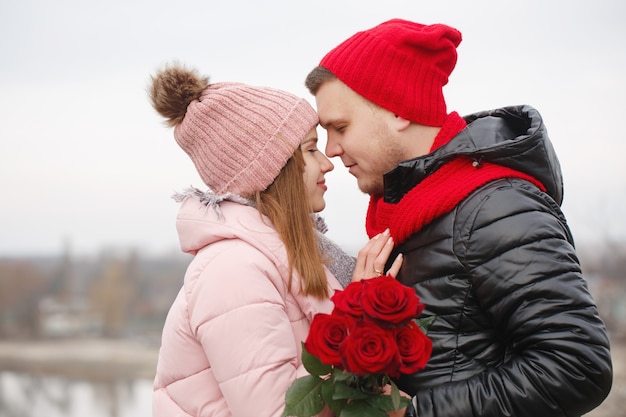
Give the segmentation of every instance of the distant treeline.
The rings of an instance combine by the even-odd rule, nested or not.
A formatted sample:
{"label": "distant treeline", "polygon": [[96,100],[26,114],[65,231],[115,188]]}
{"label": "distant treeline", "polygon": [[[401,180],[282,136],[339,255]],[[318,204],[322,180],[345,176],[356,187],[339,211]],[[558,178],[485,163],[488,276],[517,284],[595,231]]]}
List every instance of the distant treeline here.
{"label": "distant treeline", "polygon": [[[164,256],[142,256],[135,251],[124,253],[107,252],[95,257],[74,257],[69,254],[47,257],[0,258],[0,338],[28,338],[75,337],[140,338],[148,342],[158,344],[163,323],[170,305],[180,288],[186,268],[192,257],[182,254],[171,254]],[[579,249],[582,267],[601,314],[610,330],[616,335],[626,335],[626,244],[606,242],[600,245],[589,245]]]}

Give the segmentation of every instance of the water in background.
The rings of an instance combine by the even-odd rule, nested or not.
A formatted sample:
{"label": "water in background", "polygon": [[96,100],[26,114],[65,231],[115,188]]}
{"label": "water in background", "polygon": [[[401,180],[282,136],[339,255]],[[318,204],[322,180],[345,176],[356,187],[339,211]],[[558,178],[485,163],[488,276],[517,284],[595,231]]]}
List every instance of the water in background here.
{"label": "water in background", "polygon": [[152,381],[145,379],[121,380],[96,380],[74,379],[52,376],[31,375],[22,373],[6,372],[0,372],[0,417],[131,417],[151,416]]}

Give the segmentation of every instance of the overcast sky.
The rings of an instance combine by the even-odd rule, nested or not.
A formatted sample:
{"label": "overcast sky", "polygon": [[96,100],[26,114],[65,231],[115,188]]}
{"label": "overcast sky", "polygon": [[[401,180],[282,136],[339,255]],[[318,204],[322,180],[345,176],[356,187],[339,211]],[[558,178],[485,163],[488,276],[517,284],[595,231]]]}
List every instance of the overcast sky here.
{"label": "overcast sky", "polygon": [[[305,77],[327,51],[349,36],[395,16],[424,23],[447,23],[463,32],[458,64],[445,90],[449,109],[464,114],[514,104],[531,104],[541,112],[564,170],[565,200],[563,207],[578,244],[608,239],[626,240],[626,135],[621,125],[626,115],[626,4],[623,0],[571,1],[529,0],[520,2],[475,0],[440,1],[320,0],[311,2],[258,0],[204,1],[178,1],[0,0],[0,251],[0,256],[61,253],[67,246],[75,254],[96,254],[102,249],[133,248],[152,255],[179,249],[174,223],[178,206],[169,196],[191,185],[203,187],[190,161],[175,143],[170,129],[165,128],[147,100],[146,91],[150,75],[166,63],[176,59],[210,76],[212,81],[237,81],[285,89],[315,102],[302,85]],[[367,201],[338,159],[328,179],[327,208],[323,213],[330,228],[329,235],[351,249],[365,242],[364,217]]]}

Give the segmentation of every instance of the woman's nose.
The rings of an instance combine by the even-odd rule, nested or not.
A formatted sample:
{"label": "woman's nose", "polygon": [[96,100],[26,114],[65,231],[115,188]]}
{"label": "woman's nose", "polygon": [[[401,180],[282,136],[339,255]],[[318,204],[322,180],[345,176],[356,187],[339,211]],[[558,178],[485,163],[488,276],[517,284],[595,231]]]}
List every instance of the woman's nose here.
{"label": "woman's nose", "polygon": [[324,173],[326,173],[331,171],[334,169],[334,165],[330,160],[329,158],[324,155],[320,153],[320,154],[323,159],[321,166]]}

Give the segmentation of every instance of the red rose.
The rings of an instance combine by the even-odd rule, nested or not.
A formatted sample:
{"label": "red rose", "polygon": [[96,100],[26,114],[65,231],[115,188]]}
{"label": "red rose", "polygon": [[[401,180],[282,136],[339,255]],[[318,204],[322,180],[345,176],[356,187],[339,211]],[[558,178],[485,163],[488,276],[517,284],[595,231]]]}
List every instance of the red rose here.
{"label": "red rose", "polygon": [[411,321],[408,325],[397,329],[396,334],[396,342],[402,363],[399,371],[404,374],[412,374],[424,368],[432,353],[432,341],[426,336],[415,322]]}
{"label": "red rose", "polygon": [[343,313],[356,318],[362,318],[363,314],[363,311],[360,300],[363,286],[362,281],[351,282],[343,291],[335,291],[334,295],[331,298],[335,306],[335,310],[333,314]]}
{"label": "red rose", "polygon": [[348,335],[349,327],[351,320],[338,316],[319,313],[315,315],[312,321],[308,336],[305,342],[305,350],[320,359],[325,364],[341,367],[342,362],[339,350],[340,345]]}
{"label": "red rose", "polygon": [[372,322],[362,321],[358,321],[348,336],[343,342],[340,347],[340,352],[344,360],[345,369],[357,375],[363,375],[373,373],[387,373],[393,376],[397,375],[401,364],[395,340],[395,335],[393,331],[382,329]]}
{"label": "red rose", "polygon": [[424,308],[423,305],[413,289],[402,284],[391,276],[387,275],[367,280],[363,280],[363,287],[361,297],[361,302],[364,313],[373,319],[383,322],[395,324],[406,322],[414,318],[417,318]]}

